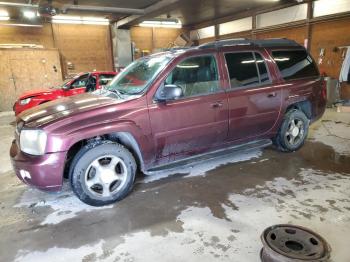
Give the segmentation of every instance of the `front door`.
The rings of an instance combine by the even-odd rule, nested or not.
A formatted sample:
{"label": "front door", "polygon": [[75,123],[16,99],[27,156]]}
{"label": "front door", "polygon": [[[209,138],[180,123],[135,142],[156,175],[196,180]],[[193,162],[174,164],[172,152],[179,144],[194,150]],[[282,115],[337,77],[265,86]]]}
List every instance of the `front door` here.
{"label": "front door", "polygon": [[163,103],[154,103],[149,108],[150,118],[152,129],[157,151],[157,158],[169,161],[177,159],[177,155],[190,155],[193,153],[202,151],[224,142],[227,137],[228,127],[228,120],[227,101],[226,94],[221,88],[215,55],[205,55],[188,58],[179,63],[168,76],[164,84],[172,84],[181,87],[183,94],[180,99]]}
{"label": "front door", "polygon": [[275,124],[280,113],[282,102],[282,95],[281,86],[277,84],[273,84],[269,71],[264,58],[259,52],[235,52],[231,53],[223,53],[226,62],[228,74],[230,82],[230,88],[227,92],[229,108],[229,139],[232,141],[244,139],[252,139],[268,132]]}
{"label": "front door", "polygon": [[86,86],[88,82],[89,76],[89,74],[85,74],[80,76],[72,82],[69,88],[65,92],[65,96],[71,96],[80,94],[85,93],[86,89]]}

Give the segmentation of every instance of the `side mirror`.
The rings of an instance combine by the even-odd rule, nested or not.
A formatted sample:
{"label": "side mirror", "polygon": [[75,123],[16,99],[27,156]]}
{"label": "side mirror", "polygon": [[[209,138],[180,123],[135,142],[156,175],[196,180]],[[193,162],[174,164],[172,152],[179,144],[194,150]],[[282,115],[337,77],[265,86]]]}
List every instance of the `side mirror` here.
{"label": "side mirror", "polygon": [[183,96],[183,93],[182,88],[176,85],[170,84],[162,86],[156,94],[155,99],[156,97],[156,101],[160,102],[164,102],[172,100],[175,100]]}

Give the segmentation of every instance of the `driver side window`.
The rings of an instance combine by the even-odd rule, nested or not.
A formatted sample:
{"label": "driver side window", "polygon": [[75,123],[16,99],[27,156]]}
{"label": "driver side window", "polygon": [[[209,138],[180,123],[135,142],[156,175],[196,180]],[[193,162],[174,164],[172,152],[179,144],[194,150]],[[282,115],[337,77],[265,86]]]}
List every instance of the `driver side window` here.
{"label": "driver side window", "polygon": [[214,93],[219,91],[219,86],[217,64],[214,56],[210,55],[205,56],[191,57],[179,63],[173,70],[169,75],[165,81],[165,85],[176,85],[182,89],[183,97],[188,97],[204,95]]}
{"label": "driver side window", "polygon": [[71,88],[77,88],[86,87],[86,86],[89,76],[88,74],[84,75],[83,75],[79,77],[71,84]]}

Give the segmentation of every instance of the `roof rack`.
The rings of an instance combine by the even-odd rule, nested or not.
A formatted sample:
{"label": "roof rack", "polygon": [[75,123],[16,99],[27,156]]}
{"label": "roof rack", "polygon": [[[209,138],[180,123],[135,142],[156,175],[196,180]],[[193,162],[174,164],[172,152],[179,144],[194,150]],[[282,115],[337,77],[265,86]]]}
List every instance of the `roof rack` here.
{"label": "roof rack", "polygon": [[240,38],[235,39],[221,40],[217,41],[203,44],[197,47],[200,49],[216,48],[228,46],[247,45],[253,45],[261,47],[277,47],[284,46],[282,47],[291,46],[296,47],[296,46],[300,47],[301,45],[292,40],[284,38],[276,38],[256,40],[250,39]]}

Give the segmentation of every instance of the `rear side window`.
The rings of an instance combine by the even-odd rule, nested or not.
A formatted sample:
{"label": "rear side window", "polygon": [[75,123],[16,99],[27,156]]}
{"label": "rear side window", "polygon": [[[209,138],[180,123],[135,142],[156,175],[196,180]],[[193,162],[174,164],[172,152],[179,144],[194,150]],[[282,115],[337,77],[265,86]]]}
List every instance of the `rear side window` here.
{"label": "rear side window", "polygon": [[231,88],[243,87],[256,86],[262,84],[270,83],[271,82],[265,62],[263,58],[259,53],[247,52],[243,52],[241,53],[226,53],[225,58],[229,74],[230,80]]}
{"label": "rear side window", "polygon": [[229,74],[230,80],[231,88],[235,88],[245,86],[249,86],[259,84],[259,80],[258,73],[254,57],[252,52],[247,52],[243,53],[226,53],[225,58]]}
{"label": "rear side window", "polygon": [[316,66],[313,60],[308,53],[304,50],[287,50],[285,51],[273,51],[272,54],[273,58],[277,65],[282,75],[285,80],[296,79],[308,77],[318,76],[319,74]]}

